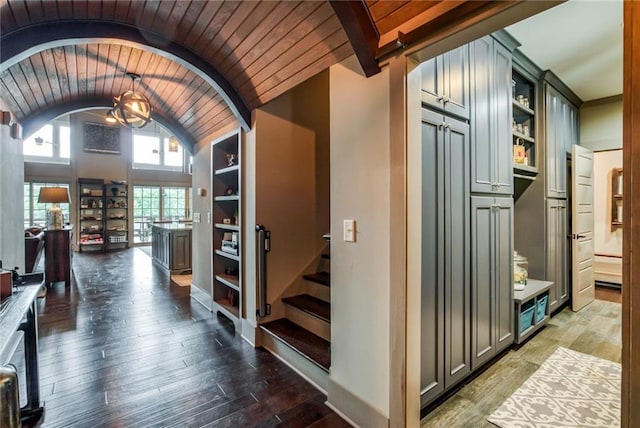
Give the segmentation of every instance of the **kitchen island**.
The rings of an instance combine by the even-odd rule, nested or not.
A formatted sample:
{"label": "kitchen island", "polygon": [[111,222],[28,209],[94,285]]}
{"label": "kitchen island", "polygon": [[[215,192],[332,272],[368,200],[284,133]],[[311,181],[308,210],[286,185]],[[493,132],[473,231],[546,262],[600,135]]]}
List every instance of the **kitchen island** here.
{"label": "kitchen island", "polygon": [[192,228],[191,224],[176,223],[160,223],[156,224],[152,224],[152,259],[171,274],[178,273],[189,273],[192,268],[191,262],[192,250]]}

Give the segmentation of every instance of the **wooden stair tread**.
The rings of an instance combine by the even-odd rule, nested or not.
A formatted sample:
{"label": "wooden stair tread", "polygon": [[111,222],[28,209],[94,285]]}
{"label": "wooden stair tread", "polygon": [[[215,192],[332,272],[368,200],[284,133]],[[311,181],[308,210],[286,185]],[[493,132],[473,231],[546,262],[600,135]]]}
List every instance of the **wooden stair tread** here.
{"label": "wooden stair tread", "polygon": [[330,303],[307,294],[303,294],[282,298],[283,302],[322,320],[328,323],[330,322]]}
{"label": "wooden stair tread", "polygon": [[317,273],[303,275],[303,279],[318,283],[319,284],[327,286],[330,286],[330,273],[328,272],[315,272]]}
{"label": "wooden stair tread", "polygon": [[266,323],[261,324],[260,327],[289,346],[297,352],[327,372],[329,371],[330,363],[330,353],[329,351],[330,343],[322,338],[301,327],[287,319],[283,318]]}

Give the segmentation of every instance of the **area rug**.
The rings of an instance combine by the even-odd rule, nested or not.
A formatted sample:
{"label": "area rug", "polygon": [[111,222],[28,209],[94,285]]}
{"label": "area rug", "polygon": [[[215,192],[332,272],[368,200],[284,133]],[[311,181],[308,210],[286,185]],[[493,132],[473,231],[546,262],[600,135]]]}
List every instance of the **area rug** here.
{"label": "area rug", "polygon": [[494,413],[489,416],[488,421],[502,428],[596,427],[605,428],[620,427],[620,414],[621,368],[619,364],[564,348],[559,347],[520,388],[499,407]]}
{"label": "area rug", "polygon": [[171,275],[171,282],[174,283],[179,286],[183,287],[190,286],[192,281],[192,274],[184,274],[182,275]]}

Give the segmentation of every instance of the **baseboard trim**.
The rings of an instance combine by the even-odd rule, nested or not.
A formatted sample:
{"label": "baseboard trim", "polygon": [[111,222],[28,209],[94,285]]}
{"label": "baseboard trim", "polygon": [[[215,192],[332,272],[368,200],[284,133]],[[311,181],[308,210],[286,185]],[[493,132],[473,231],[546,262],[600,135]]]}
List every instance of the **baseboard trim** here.
{"label": "baseboard trim", "polygon": [[253,325],[249,320],[243,318],[241,321],[241,337],[254,348],[256,347],[256,332],[257,326]]}
{"label": "baseboard trim", "polygon": [[329,376],[327,392],[327,405],[344,419],[356,427],[371,427],[388,428],[390,423],[389,418],[380,413],[379,409],[375,408],[356,395],[349,391]]}
{"label": "baseboard trim", "polygon": [[262,330],[258,331],[259,341],[262,347],[288,366],[325,395],[327,394],[327,388],[328,374],[322,369],[276,338]]}
{"label": "baseboard trim", "polygon": [[213,311],[212,298],[209,294],[204,291],[193,282],[190,288],[190,296],[199,303],[201,304],[210,311]]}

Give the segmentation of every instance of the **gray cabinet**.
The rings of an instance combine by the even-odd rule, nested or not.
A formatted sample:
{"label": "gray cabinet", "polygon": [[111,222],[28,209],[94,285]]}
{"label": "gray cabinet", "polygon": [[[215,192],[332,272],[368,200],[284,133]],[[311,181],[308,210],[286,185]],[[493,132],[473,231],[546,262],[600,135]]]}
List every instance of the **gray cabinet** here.
{"label": "gray cabinet", "polygon": [[469,120],[470,112],[469,69],[469,45],[465,45],[424,62],[421,66],[422,90],[422,100],[423,104],[455,116]]}
{"label": "gray cabinet", "polygon": [[467,124],[423,108],[422,119],[422,251],[421,382],[421,401],[424,406],[470,373],[470,341],[469,226],[469,133]]}
{"label": "gray cabinet", "polygon": [[569,296],[568,290],[567,267],[567,205],[565,200],[555,199],[548,199],[546,202],[546,228],[547,232],[546,241],[546,280],[553,282],[549,292],[549,306],[551,313],[562,304],[568,300]]}
{"label": "gray cabinet", "polygon": [[472,88],[474,99],[471,115],[472,144],[471,145],[471,191],[480,193],[513,194],[513,184],[511,122],[511,74],[512,64],[511,53],[501,44],[491,37],[488,36],[471,43],[471,61],[470,65]]}
{"label": "gray cabinet", "polygon": [[477,369],[514,342],[513,269],[512,257],[513,251],[513,198],[474,196],[471,199],[471,257],[472,323],[472,369]]}
{"label": "gray cabinet", "polygon": [[561,93],[545,82],[545,125],[547,162],[546,175],[546,196],[554,198],[567,198],[567,186],[566,163],[567,153],[571,153],[571,146],[578,143],[578,110]]}

